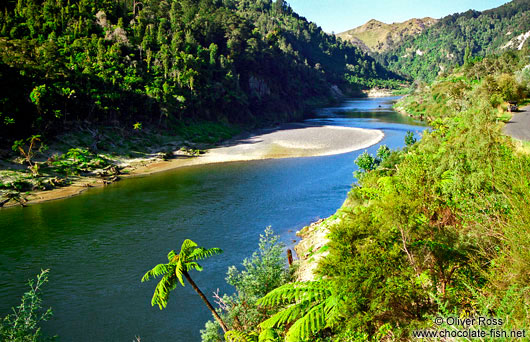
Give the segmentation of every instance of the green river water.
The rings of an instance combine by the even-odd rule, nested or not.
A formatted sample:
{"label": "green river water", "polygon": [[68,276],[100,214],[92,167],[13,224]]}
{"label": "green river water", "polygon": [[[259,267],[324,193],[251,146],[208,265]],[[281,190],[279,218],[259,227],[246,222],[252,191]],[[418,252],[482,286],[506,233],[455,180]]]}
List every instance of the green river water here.
{"label": "green river water", "polygon": [[[44,306],[53,308],[54,317],[42,326],[47,335],[58,334],[60,341],[131,341],[139,335],[142,342],[157,341],[200,341],[200,330],[211,315],[189,285],[172,293],[168,307],[163,311],[149,305],[155,282],[140,283],[141,276],[157,263],[165,262],[168,250],[179,248],[183,239],[190,238],[205,247],[218,247],[224,250],[223,255],[212,257],[203,263],[205,271],[191,275],[207,296],[218,288],[223,292],[231,292],[224,280],[229,265],[238,265],[256,249],[260,234],[269,224],[287,245],[293,246],[296,231],[316,220],[331,215],[340,207],[353,183],[354,161],[362,150],[341,155],[208,165],[178,169],[145,177],[127,179],[105,188],[91,189],[79,196],[21,208],[0,209],[0,314],[4,316],[17,304],[26,288],[25,283],[43,268],[50,268],[49,282],[44,289]],[[394,98],[350,100],[337,107],[319,110],[320,116],[308,121],[316,125],[322,124],[381,129],[386,134],[382,142],[392,148],[402,148],[406,131],[422,132],[423,126],[390,110]],[[374,154],[379,144],[368,148]]]}

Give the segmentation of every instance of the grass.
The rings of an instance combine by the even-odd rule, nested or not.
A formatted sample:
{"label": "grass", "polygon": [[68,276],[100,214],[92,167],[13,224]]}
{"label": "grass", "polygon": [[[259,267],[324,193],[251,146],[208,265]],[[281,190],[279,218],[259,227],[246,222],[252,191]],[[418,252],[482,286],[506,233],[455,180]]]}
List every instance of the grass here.
{"label": "grass", "polygon": [[512,118],[512,113],[508,112],[504,112],[506,113],[499,114],[497,117],[497,120],[505,123],[509,122]]}

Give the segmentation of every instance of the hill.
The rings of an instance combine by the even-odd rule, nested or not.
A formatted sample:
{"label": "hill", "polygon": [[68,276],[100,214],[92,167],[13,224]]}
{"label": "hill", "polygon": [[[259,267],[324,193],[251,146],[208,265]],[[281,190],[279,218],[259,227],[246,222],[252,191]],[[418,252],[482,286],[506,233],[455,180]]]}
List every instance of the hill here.
{"label": "hill", "polygon": [[199,120],[250,124],[291,120],[299,117],[309,101],[328,101],[337,87],[344,92],[353,92],[396,77],[356,47],[322,31],[320,27],[299,16],[283,1],[214,0],[126,1],[86,0],[74,3],[67,0],[22,0],[5,2],[0,7],[0,133],[5,145],[11,146],[13,140],[36,134],[53,136],[78,122],[108,124],[131,130],[134,122],[166,129],[180,123]]}
{"label": "hill", "polygon": [[464,64],[466,59],[479,58],[492,54],[499,54],[508,49],[521,49],[530,36],[530,0],[514,0],[500,7],[481,12],[472,10],[447,16],[417,36],[409,36],[398,46],[393,49],[383,52],[377,59],[392,70],[396,71],[415,79],[421,79],[427,81],[433,80],[439,73],[448,72],[455,66]]}
{"label": "hill", "polygon": [[435,24],[439,20],[428,17],[419,19],[415,18],[399,23],[388,24],[372,19],[363,25],[353,29],[337,34],[338,37],[351,42],[367,52],[375,52],[379,53],[393,49],[397,46],[406,38],[410,36],[415,36],[421,33],[429,27]]}

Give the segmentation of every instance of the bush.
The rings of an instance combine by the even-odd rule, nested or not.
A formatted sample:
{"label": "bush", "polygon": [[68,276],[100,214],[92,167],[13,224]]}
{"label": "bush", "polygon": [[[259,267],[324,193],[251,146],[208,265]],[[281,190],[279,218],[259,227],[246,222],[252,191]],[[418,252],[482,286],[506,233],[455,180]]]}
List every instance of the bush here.
{"label": "bush", "polygon": [[[515,151],[510,139],[503,135],[498,120],[498,111],[491,106],[491,99],[496,100],[496,94],[509,97],[514,91],[513,76],[502,71],[480,74],[461,89],[461,94],[444,95],[445,90],[452,89],[453,80],[460,79],[458,73],[403,100],[398,106],[418,112],[421,105],[433,130],[425,131],[420,142],[398,154],[393,152],[374,171],[363,174],[357,186],[352,189],[339,221],[330,227],[329,255],[320,261],[319,275],[333,279],[337,291],[344,299],[343,313],[346,320],[333,333],[343,341],[375,337],[383,324],[389,324],[396,339],[408,339],[412,330],[430,325],[432,315],[460,315],[463,311],[506,319],[508,328],[520,329],[529,319],[529,280],[530,254],[525,246],[530,242],[529,184],[526,180],[530,167],[530,157]],[[373,166],[373,158],[364,157],[367,168]],[[408,133],[406,144],[413,144],[413,134]]]}
{"label": "bush", "polygon": [[530,65],[528,65],[520,71],[516,73],[516,79],[519,85],[524,88],[527,91],[527,95],[529,91],[530,93]]}
{"label": "bush", "polygon": [[52,316],[52,312],[51,308],[47,309],[43,314],[41,311],[42,300],[40,291],[42,287],[48,280],[48,274],[49,270],[42,270],[35,281],[31,279],[28,283],[30,290],[22,295],[21,304],[17,307],[12,309],[13,313],[8,315],[1,320],[0,325],[0,340],[14,342],[33,342],[47,340],[53,340],[49,338],[43,338],[41,334],[41,330],[39,326],[40,322],[48,320]]}
{"label": "bush", "polygon": [[[231,330],[250,332],[272,312],[261,308],[256,305],[257,300],[276,288],[288,282],[291,278],[289,270],[286,265],[286,259],[284,255],[285,245],[279,241],[280,237],[275,235],[272,229],[269,227],[265,229],[264,235],[260,235],[259,249],[252,256],[243,261],[243,270],[238,270],[234,265],[228,268],[226,281],[235,288],[236,293],[232,295],[218,296],[217,301],[221,308],[223,320]],[[214,342],[223,341],[219,331],[219,324],[214,321],[208,321],[201,333],[202,342]]]}

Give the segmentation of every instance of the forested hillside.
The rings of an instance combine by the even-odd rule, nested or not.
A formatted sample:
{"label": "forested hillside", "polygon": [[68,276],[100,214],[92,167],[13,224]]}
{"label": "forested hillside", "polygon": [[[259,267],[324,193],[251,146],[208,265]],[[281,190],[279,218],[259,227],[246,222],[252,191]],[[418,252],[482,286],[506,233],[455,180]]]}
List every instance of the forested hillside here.
{"label": "forested hillside", "polygon": [[378,56],[378,60],[390,69],[414,79],[420,79],[431,82],[440,72],[450,72],[454,66],[463,64],[466,58],[483,57],[490,54],[501,54],[505,49],[512,48],[518,49],[525,38],[524,34],[530,31],[530,0],[515,0],[500,7],[482,12],[471,10],[464,13],[450,15],[443,18],[437,23],[419,35],[405,39],[401,45]]}
{"label": "forested hillside", "polygon": [[203,120],[242,123],[288,120],[298,117],[307,100],[324,100],[333,95],[331,88],[334,84],[344,91],[357,91],[361,88],[390,79],[394,76],[353,46],[336,40],[334,36],[326,34],[316,25],[300,17],[283,1],[211,0],[143,0],[108,1],[104,0],[21,0],[5,2],[0,13],[0,135],[8,145],[16,138],[24,138],[32,134],[55,134],[69,123],[81,121],[92,123],[111,122],[116,125],[130,127],[136,122],[165,126],[174,121]]}

